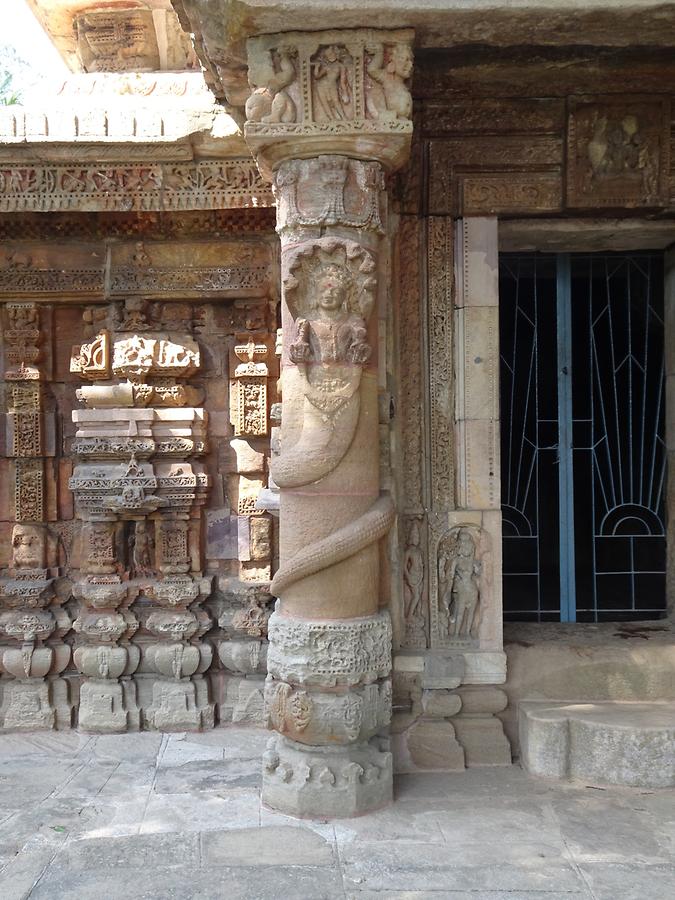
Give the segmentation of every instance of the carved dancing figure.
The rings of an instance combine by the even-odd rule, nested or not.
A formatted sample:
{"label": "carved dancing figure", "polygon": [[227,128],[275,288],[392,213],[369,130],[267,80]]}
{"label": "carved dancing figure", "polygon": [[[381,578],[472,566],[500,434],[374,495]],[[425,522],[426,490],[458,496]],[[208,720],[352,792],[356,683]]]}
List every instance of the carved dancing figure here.
{"label": "carved dancing figure", "polygon": [[385,63],[385,46],[378,45],[368,48],[369,60],[367,64],[367,74],[381,89],[375,91],[372,83],[367,93],[366,104],[369,118],[393,118],[410,119],[412,112],[412,100],[410,92],[405,83],[412,73],[413,61],[412,51],[410,46],[395,44],[388,51],[388,58]]}
{"label": "carved dancing figure", "polygon": [[420,618],[421,607],[424,579],[424,557],[420,545],[420,534],[417,521],[413,521],[410,531],[408,545],[405,552],[403,563],[404,591],[404,615],[407,623],[411,623]]}
{"label": "carved dancing figure", "polygon": [[279,47],[274,54],[269,53],[266,61],[262,63],[251,73],[253,92],[246,101],[245,109],[247,120],[251,122],[274,123],[291,123],[296,121],[296,106],[287,90],[296,80],[295,66],[292,58],[294,51],[287,47]]}
{"label": "carved dancing figure", "polygon": [[312,73],[314,81],[316,105],[315,117],[317,121],[328,121],[336,119],[344,119],[348,117],[347,108],[351,102],[352,96],[352,90],[349,67],[346,61],[349,57],[345,50],[336,45],[330,45],[321,49],[312,63]]}
{"label": "carved dancing figure", "polygon": [[449,637],[475,637],[478,623],[480,592],[478,578],[481,572],[481,563],[475,559],[476,549],[473,537],[467,529],[461,528],[451,551],[445,545],[439,559],[439,577],[442,609],[446,620]]}

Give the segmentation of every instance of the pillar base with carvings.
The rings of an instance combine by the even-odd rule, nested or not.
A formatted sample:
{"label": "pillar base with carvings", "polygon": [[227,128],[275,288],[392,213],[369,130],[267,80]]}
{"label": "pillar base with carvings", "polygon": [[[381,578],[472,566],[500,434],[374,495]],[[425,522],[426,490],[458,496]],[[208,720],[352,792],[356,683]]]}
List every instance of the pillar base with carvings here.
{"label": "pillar base with carvings", "polygon": [[263,801],[269,806],[291,815],[348,817],[380,808],[392,801],[392,762],[388,738],[381,736],[391,720],[392,689],[388,675],[391,665],[391,621],[386,610],[373,615],[347,620],[289,618],[274,612],[269,622],[268,674],[265,689],[265,709],[269,726],[279,732],[269,743],[263,762]]}
{"label": "pillar base with carvings", "polygon": [[301,744],[281,736],[275,736],[269,739],[267,750],[263,758],[263,777],[262,800],[265,805],[290,815],[302,817],[351,817],[376,810],[392,803],[392,758],[387,739],[375,737],[368,741],[341,747],[314,746]]}

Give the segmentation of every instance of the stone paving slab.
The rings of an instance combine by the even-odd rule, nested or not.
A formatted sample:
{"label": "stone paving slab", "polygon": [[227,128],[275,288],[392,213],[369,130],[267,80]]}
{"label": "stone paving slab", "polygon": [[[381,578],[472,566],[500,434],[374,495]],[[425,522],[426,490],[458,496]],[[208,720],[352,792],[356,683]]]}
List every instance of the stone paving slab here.
{"label": "stone paving slab", "polygon": [[397,780],[394,806],[353,820],[296,820],[260,805],[260,757],[268,737],[263,731],[232,727],[197,735],[147,733],[100,737],[72,734],[0,735],[0,900],[164,900],[457,900],[672,900],[675,895],[675,791],[593,787],[531,778],[517,767],[402,776]]}

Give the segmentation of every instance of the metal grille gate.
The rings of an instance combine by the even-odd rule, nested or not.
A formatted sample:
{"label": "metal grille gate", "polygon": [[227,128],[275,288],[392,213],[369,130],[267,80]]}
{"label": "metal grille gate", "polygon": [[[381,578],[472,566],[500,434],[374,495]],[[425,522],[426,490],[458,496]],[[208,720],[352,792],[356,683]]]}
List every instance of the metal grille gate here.
{"label": "metal grille gate", "polygon": [[662,255],[657,253],[628,254],[503,254],[500,258],[501,423],[504,615],[507,620],[562,621],[605,621],[661,617],[665,610],[665,401]]}

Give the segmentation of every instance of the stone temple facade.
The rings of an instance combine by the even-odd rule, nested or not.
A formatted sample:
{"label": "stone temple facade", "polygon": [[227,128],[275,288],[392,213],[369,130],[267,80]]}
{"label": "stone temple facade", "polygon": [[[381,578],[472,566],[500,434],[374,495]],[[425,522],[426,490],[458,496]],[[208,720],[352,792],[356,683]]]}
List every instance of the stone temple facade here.
{"label": "stone temple facade", "polygon": [[[0,433],[0,729],[69,729],[101,733],[202,730],[234,721],[272,729],[263,765],[263,801],[298,816],[358,815],[391,802],[394,773],[511,764],[514,754],[534,773],[659,786],[675,783],[675,643],[667,609],[675,584],[673,477],[675,378],[675,181],[671,100],[675,93],[675,9],[670,4],[523,0],[513,3],[296,2],[29,0],[34,11],[74,73],[39,102],[0,108],[0,276],[4,428]],[[503,459],[516,408],[505,390],[506,302],[499,260],[540,252],[561,257],[645,252],[662,260],[656,344],[666,372],[656,388],[643,382],[642,449],[649,419],[657,421],[650,465],[653,503],[625,492],[612,508],[652,515],[665,563],[631,564],[632,606],[624,615],[597,602],[589,624],[547,626],[566,617],[562,595],[552,614],[517,614],[504,630],[503,587],[513,573],[511,474]],[[617,415],[617,433],[637,448],[637,425]],[[562,402],[573,394],[554,373],[552,391]],[[558,361],[565,320],[558,309]],[[553,440],[564,465],[563,431]]]}

